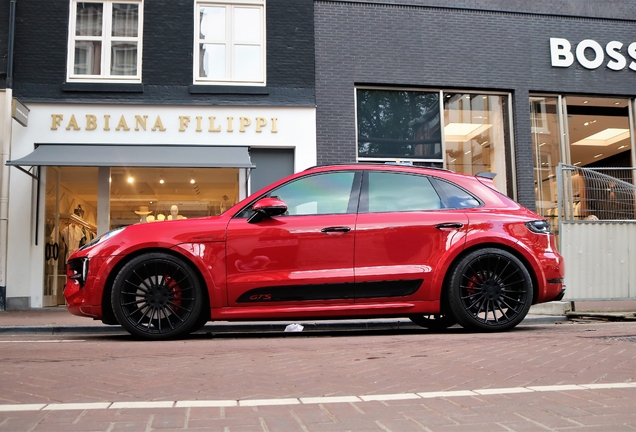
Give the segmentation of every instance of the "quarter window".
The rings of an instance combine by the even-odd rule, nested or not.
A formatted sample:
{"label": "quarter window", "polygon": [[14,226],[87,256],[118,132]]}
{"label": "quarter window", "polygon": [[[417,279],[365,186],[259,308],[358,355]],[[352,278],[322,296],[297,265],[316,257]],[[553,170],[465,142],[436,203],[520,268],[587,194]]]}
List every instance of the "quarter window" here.
{"label": "quarter window", "polygon": [[72,0],[70,14],[69,48],[67,80],[72,81],[95,81],[106,80],[120,82],[141,82],[141,76],[143,5],[143,1],[117,1],[83,2]]}
{"label": "quarter window", "polygon": [[194,62],[194,83],[204,84],[265,85],[265,0],[243,0],[236,4],[213,1],[198,1],[196,4]]}
{"label": "quarter window", "polygon": [[481,204],[477,199],[467,192],[459,187],[446,181],[440,180],[435,180],[436,187],[442,197],[444,204],[444,208],[453,209],[458,209],[479,207]]}
{"label": "quarter window", "polygon": [[368,213],[438,210],[442,207],[440,199],[428,178],[423,176],[396,173],[380,172],[368,172]]}

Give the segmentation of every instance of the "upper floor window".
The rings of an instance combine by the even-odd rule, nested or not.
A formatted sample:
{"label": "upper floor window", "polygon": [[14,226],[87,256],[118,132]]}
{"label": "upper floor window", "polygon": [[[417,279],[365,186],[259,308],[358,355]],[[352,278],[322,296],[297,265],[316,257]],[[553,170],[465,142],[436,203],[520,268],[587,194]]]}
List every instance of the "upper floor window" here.
{"label": "upper floor window", "polygon": [[83,2],[71,0],[67,80],[72,81],[90,81],[141,82],[143,4],[142,0],[92,1]]}
{"label": "upper floor window", "polygon": [[227,1],[208,0],[197,1],[195,13],[194,82],[198,84],[265,85],[265,0],[245,0]]}

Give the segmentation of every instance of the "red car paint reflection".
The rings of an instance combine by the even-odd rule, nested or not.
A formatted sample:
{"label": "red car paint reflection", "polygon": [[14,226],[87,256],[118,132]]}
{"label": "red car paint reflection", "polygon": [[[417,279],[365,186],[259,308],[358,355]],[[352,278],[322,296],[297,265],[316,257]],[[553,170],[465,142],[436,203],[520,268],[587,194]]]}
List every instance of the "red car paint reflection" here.
{"label": "red car paint reflection", "polygon": [[138,224],[105,234],[74,253],[67,264],[67,283],[64,294],[71,313],[121,325],[135,337],[152,340],[179,338],[198,330],[209,320],[283,320],[390,317],[409,317],[414,323],[437,330],[456,324],[476,331],[500,331],[512,329],[522,321],[531,305],[563,298],[564,265],[547,222],[494,189],[491,174],[469,176],[442,170],[400,165],[355,165],[316,167],[287,177],[240,202],[220,216]]}

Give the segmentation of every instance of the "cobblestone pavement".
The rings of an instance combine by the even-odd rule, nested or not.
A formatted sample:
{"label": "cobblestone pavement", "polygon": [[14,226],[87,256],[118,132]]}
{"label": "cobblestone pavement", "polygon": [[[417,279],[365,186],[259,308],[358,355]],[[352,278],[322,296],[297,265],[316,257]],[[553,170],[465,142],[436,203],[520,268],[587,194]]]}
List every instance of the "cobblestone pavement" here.
{"label": "cobblestone pavement", "polygon": [[148,431],[152,430],[253,431],[429,431],[461,430],[480,431],[571,430],[636,431],[636,322],[591,322],[582,323],[564,322],[548,325],[521,325],[511,332],[492,334],[473,334],[455,327],[443,333],[420,331],[365,331],[326,333],[285,333],[197,334],[186,340],[156,343],[140,342],[124,335],[0,335],[0,431]]}

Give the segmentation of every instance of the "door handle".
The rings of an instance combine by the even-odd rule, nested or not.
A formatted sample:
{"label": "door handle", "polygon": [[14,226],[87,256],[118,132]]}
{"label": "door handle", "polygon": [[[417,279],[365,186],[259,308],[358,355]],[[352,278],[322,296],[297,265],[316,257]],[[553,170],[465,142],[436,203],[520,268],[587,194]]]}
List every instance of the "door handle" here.
{"label": "door handle", "polygon": [[435,228],[440,229],[446,229],[450,228],[455,229],[460,229],[464,226],[463,225],[462,223],[455,222],[451,222],[449,223],[442,223],[435,225]]}
{"label": "door handle", "polygon": [[351,229],[350,227],[342,226],[336,226],[334,227],[328,227],[321,229],[321,232],[326,233],[339,232],[346,233],[350,231]]}

